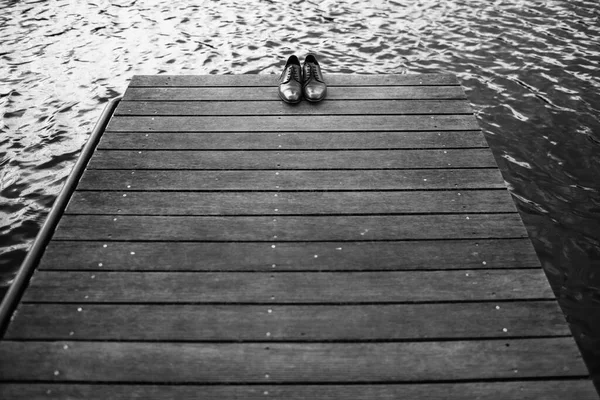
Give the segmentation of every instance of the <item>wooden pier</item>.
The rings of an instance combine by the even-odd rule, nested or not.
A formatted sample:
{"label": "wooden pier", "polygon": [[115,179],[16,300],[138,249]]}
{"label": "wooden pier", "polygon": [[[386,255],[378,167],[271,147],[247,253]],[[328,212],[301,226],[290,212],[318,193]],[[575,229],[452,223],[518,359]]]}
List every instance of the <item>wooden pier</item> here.
{"label": "wooden pier", "polygon": [[326,101],[288,106],[276,97],[277,75],[230,75],[226,76],[135,76],[118,106],[86,168],[0,343],[0,398],[13,399],[460,399],[598,399],[587,371],[460,84],[452,75],[325,75],[330,88]]}

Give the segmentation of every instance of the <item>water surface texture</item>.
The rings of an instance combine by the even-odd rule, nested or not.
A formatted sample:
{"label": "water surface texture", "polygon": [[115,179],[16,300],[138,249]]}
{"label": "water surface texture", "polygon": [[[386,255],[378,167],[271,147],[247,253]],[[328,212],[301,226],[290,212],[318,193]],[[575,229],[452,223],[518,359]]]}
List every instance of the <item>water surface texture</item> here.
{"label": "water surface texture", "polygon": [[93,1],[89,0],[15,1],[0,0],[0,205],[0,287],[7,288],[24,257],[106,102],[124,91],[133,74],[178,74],[279,73],[288,56],[316,51],[325,73],[455,73],[465,89],[523,218],[540,259],[594,375],[600,374],[600,123],[600,6],[597,1],[574,0],[448,0],[372,1],[344,0],[277,2],[272,0],[178,1]]}

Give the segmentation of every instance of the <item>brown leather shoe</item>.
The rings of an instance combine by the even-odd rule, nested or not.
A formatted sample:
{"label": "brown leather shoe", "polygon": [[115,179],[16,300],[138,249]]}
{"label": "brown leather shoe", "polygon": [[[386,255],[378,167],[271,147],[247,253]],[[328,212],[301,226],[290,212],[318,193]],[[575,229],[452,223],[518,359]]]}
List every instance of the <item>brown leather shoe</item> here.
{"label": "brown leather shoe", "polygon": [[292,55],[288,59],[279,80],[279,86],[278,93],[280,98],[287,103],[297,103],[301,101],[302,95],[301,70],[300,62],[296,56]]}
{"label": "brown leather shoe", "polygon": [[318,102],[325,98],[327,91],[327,86],[324,81],[320,66],[314,54],[310,53],[306,56],[303,66],[303,92],[306,99],[311,102]]}

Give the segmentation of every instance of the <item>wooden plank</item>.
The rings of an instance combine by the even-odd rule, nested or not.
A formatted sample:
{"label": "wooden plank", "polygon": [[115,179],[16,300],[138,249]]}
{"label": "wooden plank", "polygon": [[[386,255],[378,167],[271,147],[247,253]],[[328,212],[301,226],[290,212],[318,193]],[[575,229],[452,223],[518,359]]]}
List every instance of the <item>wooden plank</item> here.
{"label": "wooden plank", "polygon": [[334,400],[338,399],[357,400],[429,399],[434,400],[462,400],[466,399],[489,400],[508,399],[531,400],[563,400],[567,399],[588,400],[597,400],[597,394],[591,382],[586,379],[484,382],[405,384],[293,385],[154,385],[150,384],[134,385],[39,383],[5,383],[0,385],[0,398],[20,400],[73,399],[102,400],[128,400],[133,399],[160,400],[171,398],[183,400],[196,400],[200,398],[207,400],[235,399],[240,400],[263,400],[267,397],[273,400],[296,400],[313,399]]}
{"label": "wooden plank", "polygon": [[456,269],[539,268],[540,264],[528,239],[505,239],[501,240],[470,240],[389,242],[278,243],[274,249],[268,243],[228,243],[134,242],[72,242],[50,241],[38,269],[69,270],[185,271],[272,271],[383,270],[407,270]]}
{"label": "wooden plank", "polygon": [[187,343],[164,343],[64,342],[21,342],[5,341],[0,344],[0,359],[11,359],[13,363],[0,363],[0,375],[5,380],[21,381],[26,380],[45,381],[146,382],[191,383],[198,382],[231,383],[312,382],[353,383],[445,380],[542,378],[560,376],[585,377],[587,372],[572,338],[531,339],[397,343],[259,343],[242,344],[234,343],[205,344]]}
{"label": "wooden plank", "polygon": [[447,213],[489,213],[516,212],[515,206],[506,190],[488,190],[462,191],[358,192],[282,192],[276,197],[270,192],[131,192],[124,198],[120,192],[87,191],[75,192],[66,210],[66,214],[106,214],[137,215],[323,215],[339,215],[350,214],[359,215],[382,214]]}
{"label": "wooden plank", "polygon": [[563,315],[555,301],[528,301],[530,302],[415,304],[394,305],[278,306],[221,305],[87,305],[78,313],[79,306],[70,304],[22,304],[18,310],[18,316],[5,334],[4,339],[33,340],[64,340],[193,341],[262,341],[266,339],[275,341],[418,340],[512,337],[569,336],[570,332]]}
{"label": "wooden plank", "polygon": [[333,216],[221,217],[177,216],[126,216],[66,215],[62,218],[54,235],[54,239],[65,240],[86,240],[213,241],[338,241],[404,240],[409,239],[464,239],[487,238],[515,238],[528,237],[518,213],[507,214],[434,215],[354,216],[337,217]]}
{"label": "wooden plank", "polygon": [[503,300],[528,299],[555,299],[541,268],[507,271],[501,270],[417,271],[341,272],[283,272],[279,273],[243,272],[120,272],[36,271],[22,302],[74,302],[78,304],[104,302],[117,303],[265,303],[296,303],[300,304],[321,303],[377,303]]}
{"label": "wooden plank", "polygon": [[153,132],[149,133],[139,132],[109,132],[102,136],[97,149],[167,150],[224,150],[228,149],[251,150],[293,150],[304,149],[308,150],[349,149],[407,149],[430,148],[444,149],[451,148],[487,148],[487,143],[480,131],[411,131],[409,132],[309,132],[295,133],[251,132]]}
{"label": "wooden plank", "polygon": [[494,157],[489,149],[449,149],[447,150],[364,150],[316,151],[219,151],[215,150],[199,151],[188,151],[184,150],[172,151],[97,150],[88,165],[88,169],[240,169],[303,169],[414,169],[437,168],[496,168]]}
{"label": "wooden plank", "polygon": [[135,77],[122,102],[93,162],[100,169],[87,171],[33,279],[0,350],[0,381],[0,398],[9,398],[22,382],[29,397],[130,398],[174,397],[253,398],[491,398],[571,398],[575,392],[596,396],[588,381],[578,380],[588,375],[566,326],[518,216],[504,189],[504,184],[456,79],[450,75],[428,76],[331,76],[329,98],[319,104],[284,105],[276,95],[276,75],[232,77]]}
{"label": "wooden plank", "polygon": [[[124,101],[180,101],[184,100],[201,101],[278,101],[277,84],[267,87],[185,87],[159,88],[129,87],[124,94]],[[328,87],[327,101],[336,100],[425,100],[429,99],[446,100],[462,100],[466,99],[464,92],[460,86],[367,86],[357,87],[349,86],[337,87]]]}
{"label": "wooden plank", "polygon": [[[189,87],[199,86],[204,87],[217,86],[221,87],[256,86],[278,86],[279,74],[238,74],[236,75],[134,75],[128,87],[174,87],[178,86]],[[402,86],[423,85],[459,85],[456,76],[452,74],[333,74],[325,73],[324,78],[329,86],[373,86],[398,85]]]}
{"label": "wooden plank", "polygon": [[321,131],[390,131],[475,130],[479,129],[476,119],[473,115],[433,115],[426,117],[414,115],[351,115],[339,116],[317,115],[284,115],[280,116],[161,116],[154,117],[144,116],[125,116],[113,117],[106,128],[108,132],[127,132],[131,131],[144,132],[162,131],[171,132],[246,132],[251,131],[276,132]]}
{"label": "wooden plank", "polygon": [[390,114],[395,115],[460,114],[474,114],[470,105],[466,100],[370,100],[322,101],[318,103],[301,102],[293,107],[279,100],[254,102],[248,101],[122,101],[117,108],[114,115],[121,116],[205,116],[276,115],[370,115]]}
{"label": "wooden plank", "polygon": [[180,171],[176,170],[86,170],[78,186],[78,190],[117,190],[121,191],[144,190],[208,191],[215,190],[269,190],[273,191],[322,190],[434,190],[457,189],[506,189],[499,169],[470,169],[362,170],[357,171],[349,170],[322,171],[316,170],[294,171],[213,171],[191,170]]}

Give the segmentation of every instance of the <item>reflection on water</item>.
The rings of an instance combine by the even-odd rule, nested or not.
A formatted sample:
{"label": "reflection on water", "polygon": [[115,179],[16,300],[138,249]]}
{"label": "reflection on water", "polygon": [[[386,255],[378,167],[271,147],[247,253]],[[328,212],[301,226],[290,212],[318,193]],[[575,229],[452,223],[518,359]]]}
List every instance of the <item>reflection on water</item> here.
{"label": "reflection on water", "polygon": [[600,198],[599,194],[600,150],[600,7],[596,1],[549,0],[541,2],[530,0],[452,0],[378,1],[338,0],[281,2],[232,0],[218,1],[58,0],[50,2],[0,0],[0,101],[3,117],[0,126],[0,260],[1,286],[6,286],[20,264],[107,100],[122,93],[133,74],[278,73],[289,55],[316,51],[325,72],[360,73],[402,73],[455,72],[465,88],[524,219],[541,260],[594,373],[600,373],[600,332],[600,225]]}

